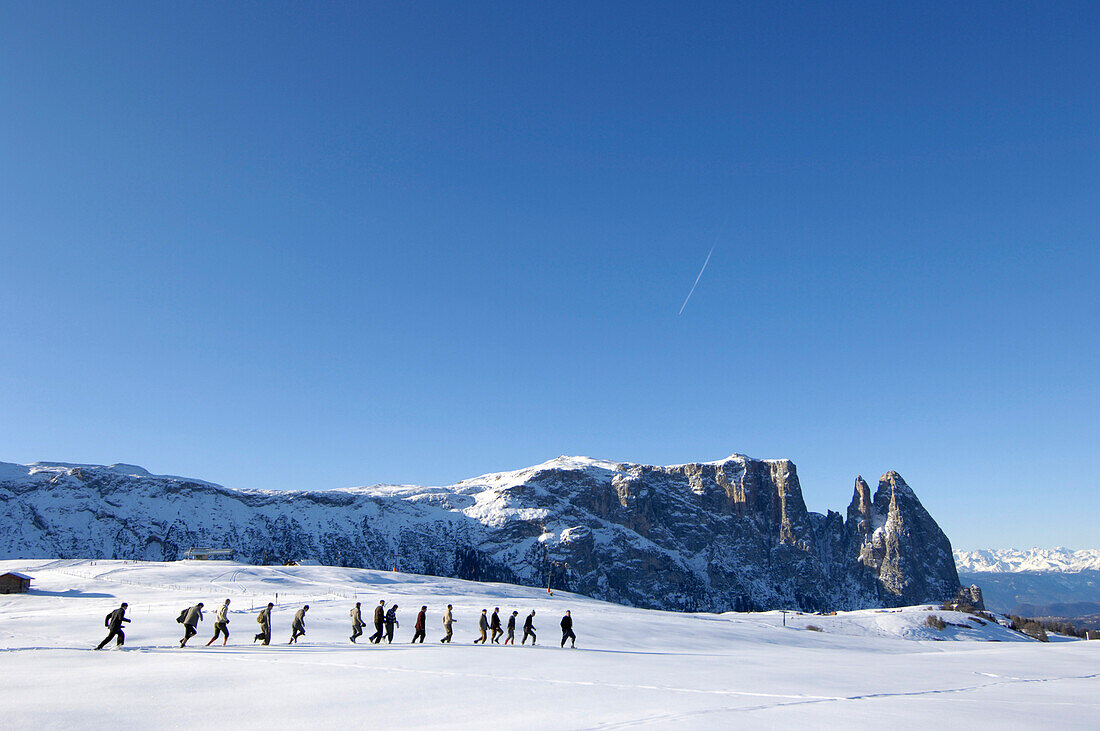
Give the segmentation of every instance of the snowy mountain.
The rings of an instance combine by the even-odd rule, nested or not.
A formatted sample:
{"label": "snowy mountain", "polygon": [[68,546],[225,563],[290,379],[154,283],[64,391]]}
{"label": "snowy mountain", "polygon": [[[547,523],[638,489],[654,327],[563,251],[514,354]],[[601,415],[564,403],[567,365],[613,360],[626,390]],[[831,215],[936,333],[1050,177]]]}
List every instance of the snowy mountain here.
{"label": "snowy mountain", "polygon": [[1035,549],[955,551],[955,557],[961,580],[966,584],[977,583],[982,589],[986,606],[997,611],[1008,612],[1031,617],[1041,617],[1071,622],[1081,627],[1093,628],[1100,627],[1100,549],[1074,550],[1065,548]]}
{"label": "snowy mountain", "polygon": [[311,559],[329,565],[382,569],[395,567],[423,574],[561,588],[628,605],[679,610],[744,610],[769,608],[836,609],[910,605],[953,597],[959,583],[949,541],[899,474],[887,472],[874,494],[860,477],[846,518],[835,512],[823,515],[807,511],[793,462],[733,456],[720,461],[661,467],[566,456],[522,470],[484,475],[446,487],[382,486],[299,492],[236,490],[185,478],[152,475],[133,465],[94,466],[56,463],[0,464],[0,557],[83,557],[175,560],[191,546],[230,546],[242,560],[256,564]]}
{"label": "snowy mountain", "polygon": [[957,550],[953,553],[959,573],[1002,573],[1037,572],[1076,573],[1087,570],[1100,570],[1100,549],[1074,550],[1059,547],[1051,549],[1036,548],[1025,550],[1013,549],[1001,550],[991,549],[968,551]]}

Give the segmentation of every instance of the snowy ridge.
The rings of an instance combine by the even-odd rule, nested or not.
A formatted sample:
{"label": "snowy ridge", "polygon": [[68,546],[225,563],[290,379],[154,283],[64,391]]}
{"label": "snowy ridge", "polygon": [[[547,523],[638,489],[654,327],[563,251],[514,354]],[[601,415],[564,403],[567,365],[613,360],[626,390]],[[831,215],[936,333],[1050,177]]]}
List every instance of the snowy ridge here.
{"label": "snowy ridge", "polygon": [[1012,573],[1033,572],[1056,573],[1078,573],[1084,571],[1100,571],[1100,549],[1073,550],[1061,547],[1049,549],[1037,548],[1023,550],[1019,549],[990,549],[967,551],[958,550],[953,553],[959,573]]}
{"label": "snowy ridge", "polygon": [[150,560],[176,560],[191,546],[224,546],[254,564],[306,559],[329,565],[384,569],[397,566],[421,573],[562,588],[625,604],[692,611],[771,608],[842,609],[939,601],[953,596],[959,583],[947,538],[898,474],[887,472],[874,493],[860,478],[846,519],[836,511],[823,515],[807,511],[794,464],[788,460],[758,460],[736,454],[721,460],[662,467],[565,455],[529,468],[487,474],[448,486],[383,485],[316,491],[235,490],[199,480],[151,474],[135,465],[0,464],[0,557],[87,557]]}

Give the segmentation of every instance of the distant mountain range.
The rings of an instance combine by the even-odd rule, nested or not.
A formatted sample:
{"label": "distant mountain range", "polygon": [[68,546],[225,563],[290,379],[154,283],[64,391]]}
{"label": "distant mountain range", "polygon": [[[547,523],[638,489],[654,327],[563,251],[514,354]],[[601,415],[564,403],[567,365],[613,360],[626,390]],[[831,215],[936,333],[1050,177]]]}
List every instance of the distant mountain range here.
{"label": "distant mountain range", "polygon": [[1038,572],[1076,573],[1088,570],[1100,571],[1100,549],[1073,550],[1059,547],[1050,549],[1035,548],[1026,550],[1014,549],[997,550],[991,549],[967,551],[955,550],[954,555],[957,568],[960,573],[1005,573]]}
{"label": "distant mountain range", "polygon": [[874,494],[860,477],[845,515],[831,511],[824,515],[807,511],[794,464],[788,460],[759,460],[735,454],[723,460],[662,467],[564,456],[527,469],[485,475],[445,487],[381,486],[315,491],[234,490],[194,479],[153,475],[134,465],[105,466],[46,463],[23,465],[0,463],[0,557],[179,559],[191,546],[232,548],[239,559],[258,564],[303,558],[348,567],[392,568],[425,574],[563,588],[623,604],[664,609],[717,611],[786,608],[837,610],[936,602],[953,597],[960,584],[948,539],[902,478],[894,471],[883,475]]}
{"label": "distant mountain range", "polygon": [[994,610],[1024,616],[1072,622],[1079,627],[1098,629],[1100,625],[1100,549],[1073,550],[1062,548],[1044,549],[1036,548],[1025,550],[1012,549],[999,550],[954,551],[961,581],[965,584],[976,583],[982,588],[986,606]]}

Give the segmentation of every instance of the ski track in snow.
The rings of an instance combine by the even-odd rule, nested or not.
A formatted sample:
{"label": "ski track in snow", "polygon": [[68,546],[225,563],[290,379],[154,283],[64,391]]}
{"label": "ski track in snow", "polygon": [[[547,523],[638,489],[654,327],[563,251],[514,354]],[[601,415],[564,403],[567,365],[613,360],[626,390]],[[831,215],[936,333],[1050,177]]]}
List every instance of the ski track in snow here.
{"label": "ski track in snow", "polygon": [[[721,713],[749,713],[759,711],[773,710],[778,708],[823,703],[864,701],[900,698],[917,698],[965,693],[991,688],[996,686],[1023,683],[1046,683],[1070,680],[1090,680],[1100,678],[1100,674],[1052,678],[1014,679],[959,688],[942,688],[929,690],[891,693],[874,693],[837,697],[805,697],[779,703],[750,706],[732,706],[699,710],[680,713],[660,714],[619,722],[599,724],[597,728],[610,729],[661,724],[703,715],[709,715]],[[960,702],[988,704],[988,699],[966,698],[952,698],[951,701]],[[1031,703],[1031,701],[1018,701],[1007,699],[997,702],[1004,703]],[[1071,703],[1056,703],[1060,705],[1076,708],[1081,704]],[[768,694],[745,693],[744,695],[768,696]]]}

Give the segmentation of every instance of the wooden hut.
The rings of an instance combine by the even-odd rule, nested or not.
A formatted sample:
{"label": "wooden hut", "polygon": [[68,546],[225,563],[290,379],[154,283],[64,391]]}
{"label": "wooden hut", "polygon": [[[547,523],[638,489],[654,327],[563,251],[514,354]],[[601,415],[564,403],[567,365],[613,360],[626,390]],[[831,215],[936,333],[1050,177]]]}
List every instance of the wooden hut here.
{"label": "wooden hut", "polygon": [[232,560],[234,556],[234,550],[227,548],[201,548],[191,547],[185,553],[185,558],[191,560]]}
{"label": "wooden hut", "polygon": [[15,572],[8,572],[0,576],[0,594],[4,594],[25,593],[29,591],[31,577]]}

